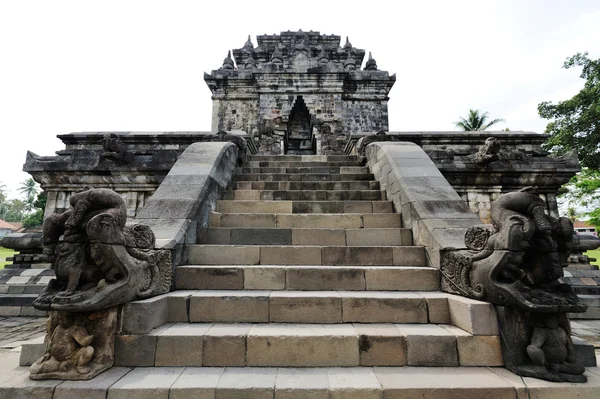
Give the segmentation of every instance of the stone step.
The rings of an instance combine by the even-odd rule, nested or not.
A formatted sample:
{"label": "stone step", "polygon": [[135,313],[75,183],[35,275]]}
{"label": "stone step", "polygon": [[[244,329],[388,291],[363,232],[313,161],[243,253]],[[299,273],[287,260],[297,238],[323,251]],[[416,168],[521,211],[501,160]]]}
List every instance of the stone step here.
{"label": "stone step", "polygon": [[378,181],[315,181],[311,182],[303,181],[299,182],[287,181],[231,181],[228,185],[228,189],[233,190],[276,190],[280,191],[295,190],[380,190],[380,185]]}
{"label": "stone step", "polygon": [[238,174],[343,174],[364,174],[369,173],[369,168],[362,166],[332,166],[328,165],[326,166],[294,167],[280,167],[276,166],[272,167],[242,167],[236,168],[235,173]]}
{"label": "stone step", "polygon": [[197,243],[201,244],[226,245],[316,245],[357,246],[413,246],[411,229],[404,228],[330,229],[292,228],[222,228],[210,228],[206,230],[205,239]]}
{"label": "stone step", "polygon": [[260,161],[279,162],[329,162],[357,162],[358,160],[357,156],[351,155],[350,156],[346,155],[250,155],[246,160],[250,162]]}
{"label": "stone step", "polygon": [[187,246],[188,263],[194,265],[317,265],[367,266],[371,265],[386,266],[426,266],[427,263],[424,248],[416,246],[285,246],[271,245],[267,246],[257,245],[218,245],[195,244]]}
{"label": "stone step", "polygon": [[333,161],[329,162],[319,161],[249,161],[244,163],[244,167],[256,168],[257,167],[261,168],[264,167],[285,167],[283,168],[289,167],[293,168],[300,167],[315,167],[332,166],[336,167],[353,166],[363,166],[362,162],[358,161]]}
{"label": "stone step", "polygon": [[[299,291],[241,290],[204,290],[191,293],[188,304],[181,303],[181,309],[174,309],[178,313],[188,311],[189,321],[193,323],[217,322],[222,323],[293,323],[316,324],[361,323],[407,323],[424,324],[429,322],[427,295],[413,292],[349,291]],[[434,306],[432,318],[439,309]]]}
{"label": "stone step", "polygon": [[272,201],[238,200],[218,200],[216,206],[216,211],[222,213],[286,213],[290,214],[309,213],[333,213],[337,214],[342,213],[393,213],[393,206],[391,201]]}
{"label": "stone step", "polygon": [[146,366],[197,367],[201,366],[224,367],[244,366],[251,367],[342,367],[365,366],[417,366],[440,367],[475,366],[503,366],[499,337],[495,335],[473,335],[451,325],[443,324],[333,324],[237,323],[233,324],[213,323],[168,323],[147,334],[127,334],[117,336],[115,352],[115,366],[139,367]]}
{"label": "stone step", "polygon": [[13,399],[68,398],[149,399],[232,398],[255,399],[266,398],[287,399],[395,399],[414,398],[437,399],[515,399],[520,398],[571,399],[596,398],[600,396],[600,368],[592,367],[587,369],[588,382],[579,384],[560,384],[530,378],[522,379],[503,368],[473,367],[427,367],[406,366],[402,367],[350,367],[302,368],[248,367],[141,367],[135,368],[115,367],[89,381],[60,381],[56,380],[38,381],[29,380],[27,368],[19,367],[10,370],[6,380],[0,386],[0,397]]}
{"label": "stone step", "polygon": [[310,173],[284,174],[255,174],[243,173],[241,174],[234,174],[232,177],[232,181],[309,181],[370,181],[374,180],[374,175],[371,173],[347,174]]}
{"label": "stone step", "polygon": [[247,214],[225,213],[212,212],[210,215],[209,227],[232,227],[265,228],[336,228],[349,229],[372,228],[401,228],[401,215],[398,213],[368,213],[320,214],[283,214],[279,213],[265,214]]}
{"label": "stone step", "polygon": [[438,290],[440,286],[440,276],[438,270],[430,267],[394,266],[295,266],[275,265],[267,266],[229,265],[217,266],[195,265],[177,266],[175,276],[176,290],[194,290],[198,289],[219,290],[307,290],[384,291],[431,291]]}
{"label": "stone step", "polygon": [[375,190],[277,190],[229,190],[223,193],[223,200],[283,200],[328,201],[365,200],[385,200],[386,196],[385,191]]}

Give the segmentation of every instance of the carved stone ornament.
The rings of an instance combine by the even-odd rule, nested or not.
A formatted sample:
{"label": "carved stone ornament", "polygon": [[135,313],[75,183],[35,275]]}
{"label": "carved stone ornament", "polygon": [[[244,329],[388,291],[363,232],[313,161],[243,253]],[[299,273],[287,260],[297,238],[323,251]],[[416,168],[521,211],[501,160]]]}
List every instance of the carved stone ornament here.
{"label": "carved stone ornament", "polygon": [[469,156],[469,158],[473,163],[481,165],[486,165],[491,162],[496,161],[500,159],[500,153],[501,145],[500,141],[493,137],[489,137],[485,140],[485,144],[481,146],[477,152]]}
{"label": "carved stone ornament", "polygon": [[114,364],[114,349],[117,321],[117,308],[115,307],[96,312],[75,313],[60,311],[50,311],[47,322],[46,349],[44,355],[33,364],[30,369],[30,378],[35,380],[50,379],[87,380],[106,370]]}
{"label": "carved stone ornament", "polygon": [[370,143],[376,142],[391,141],[391,138],[382,129],[376,133],[368,135],[363,137],[358,140],[356,146],[357,152],[360,157],[364,157],[365,155],[366,148]]}
{"label": "carved stone ornament", "polygon": [[155,236],[148,226],[138,224],[126,225],[127,215],[126,205],[121,196],[112,190],[87,188],[69,198],[72,209],[60,214],[53,214],[44,221],[43,230],[44,253],[48,256],[56,275],[33,303],[37,309],[51,311],[46,338],[47,348],[46,354],[31,367],[31,379],[89,379],[112,366],[114,357],[114,342],[116,330],[117,306],[128,302],[169,292],[172,274],[171,253],[167,250],[154,250]]}
{"label": "carved stone ornament", "polygon": [[554,218],[545,214],[545,202],[533,192],[525,190],[502,195],[492,205],[493,228],[485,226],[470,227],[465,236],[465,244],[471,251],[457,251],[444,253],[441,261],[442,287],[445,291],[490,302],[495,305],[498,315],[505,365],[517,374],[554,381],[585,382],[584,367],[577,361],[570,336],[568,312],[585,312],[586,307],[568,285],[560,282],[570,252],[576,250],[576,244],[573,240],[573,224],[568,218]]}
{"label": "carved stone ornament", "polygon": [[104,136],[103,141],[103,146],[104,152],[100,155],[105,158],[111,158],[121,163],[130,163],[132,160],[132,155],[125,150],[124,145],[121,139],[117,134],[112,133]]}

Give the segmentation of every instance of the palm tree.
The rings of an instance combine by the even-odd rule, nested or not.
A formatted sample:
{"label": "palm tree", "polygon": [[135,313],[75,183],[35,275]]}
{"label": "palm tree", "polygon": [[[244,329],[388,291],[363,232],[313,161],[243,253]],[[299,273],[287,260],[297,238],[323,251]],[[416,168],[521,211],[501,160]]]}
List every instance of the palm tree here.
{"label": "palm tree", "polygon": [[454,123],[456,126],[464,131],[484,131],[493,125],[500,122],[504,121],[504,119],[495,119],[488,122],[488,112],[481,113],[478,109],[476,110],[470,109],[469,114],[466,119],[461,117],[460,116],[460,121]]}
{"label": "palm tree", "polygon": [[31,178],[30,178],[20,183],[22,184],[19,188],[19,192],[26,195],[26,201],[30,200],[30,198],[33,203],[33,199],[38,192],[37,183]]}
{"label": "palm tree", "polygon": [[566,215],[573,223],[577,221],[578,215],[575,208],[570,206],[567,210]]}

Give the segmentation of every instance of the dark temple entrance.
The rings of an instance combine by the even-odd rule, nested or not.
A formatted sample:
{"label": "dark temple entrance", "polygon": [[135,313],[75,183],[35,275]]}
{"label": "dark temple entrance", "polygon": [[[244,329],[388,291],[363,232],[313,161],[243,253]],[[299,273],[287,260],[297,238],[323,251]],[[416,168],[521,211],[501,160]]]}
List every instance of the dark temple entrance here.
{"label": "dark temple entrance", "polygon": [[315,139],[312,136],[312,131],[311,116],[302,96],[298,96],[294,104],[290,113],[284,146],[285,154],[311,155],[316,153]]}

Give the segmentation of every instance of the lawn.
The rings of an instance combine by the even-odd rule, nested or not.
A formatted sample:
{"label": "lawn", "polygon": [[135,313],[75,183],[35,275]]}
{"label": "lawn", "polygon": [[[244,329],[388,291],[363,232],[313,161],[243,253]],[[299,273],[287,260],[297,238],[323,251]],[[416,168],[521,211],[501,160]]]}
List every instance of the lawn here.
{"label": "lawn", "polygon": [[600,249],[598,249],[594,250],[586,251],[584,254],[591,258],[596,258],[597,260],[593,262],[591,262],[591,264],[598,265],[600,265]]}
{"label": "lawn", "polygon": [[11,263],[6,261],[6,257],[9,257],[16,253],[12,249],[8,249],[3,247],[0,247],[0,269],[3,269],[6,264]]}

